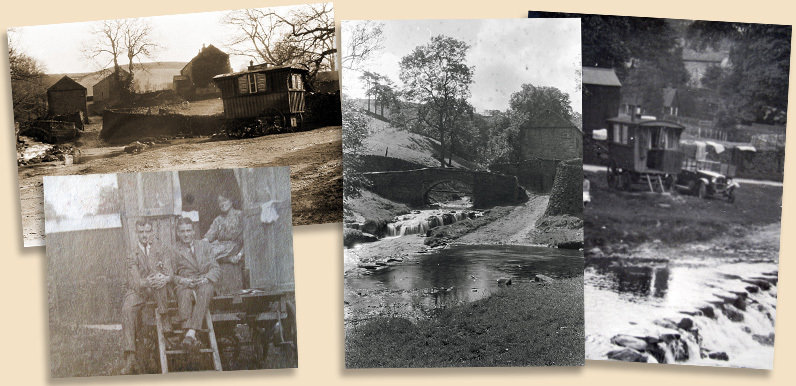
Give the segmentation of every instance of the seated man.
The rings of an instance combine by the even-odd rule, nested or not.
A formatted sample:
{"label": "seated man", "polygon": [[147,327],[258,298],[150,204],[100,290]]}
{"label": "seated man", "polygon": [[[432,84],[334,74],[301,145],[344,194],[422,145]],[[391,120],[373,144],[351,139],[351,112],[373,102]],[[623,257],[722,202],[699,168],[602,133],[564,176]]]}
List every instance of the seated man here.
{"label": "seated man", "polygon": [[[182,323],[183,329],[187,330],[182,343],[183,347],[194,350],[200,348],[200,343],[196,337],[196,330],[201,328],[214,293],[215,284],[220,278],[220,269],[213,255],[212,248],[207,241],[195,240],[192,220],[183,216],[178,221],[177,226],[178,246],[173,258],[175,272],[174,279],[178,304],[178,316],[177,321]],[[195,305],[192,301],[192,297],[195,293]]]}
{"label": "seated man", "polygon": [[130,375],[135,369],[135,339],[139,312],[144,304],[150,300],[156,301],[158,310],[161,314],[166,312],[167,289],[166,285],[172,280],[172,264],[167,254],[153,244],[153,225],[149,219],[144,218],[137,221],[135,226],[138,242],[126,259],[127,273],[127,290],[124,297],[122,308],[123,347],[125,359],[125,366],[121,373]]}

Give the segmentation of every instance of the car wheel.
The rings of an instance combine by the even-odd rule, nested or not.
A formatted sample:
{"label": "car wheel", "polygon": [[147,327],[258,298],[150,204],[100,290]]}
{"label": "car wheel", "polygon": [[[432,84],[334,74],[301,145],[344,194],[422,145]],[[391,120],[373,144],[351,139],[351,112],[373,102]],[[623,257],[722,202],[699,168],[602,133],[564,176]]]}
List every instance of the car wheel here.
{"label": "car wheel", "polygon": [[707,195],[707,188],[704,183],[700,182],[699,184],[698,191],[698,196],[700,199],[704,199]]}

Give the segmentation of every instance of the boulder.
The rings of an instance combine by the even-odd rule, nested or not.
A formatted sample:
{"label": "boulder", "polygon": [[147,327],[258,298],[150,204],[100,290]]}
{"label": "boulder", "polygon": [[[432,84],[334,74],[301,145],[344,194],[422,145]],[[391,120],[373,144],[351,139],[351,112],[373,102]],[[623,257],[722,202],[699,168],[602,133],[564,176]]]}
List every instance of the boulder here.
{"label": "boulder", "polygon": [[684,330],[689,331],[694,327],[694,323],[692,319],[688,318],[682,318],[678,324],[677,323],[677,327]]}
{"label": "boulder", "polygon": [[538,274],[534,276],[533,281],[536,282],[547,283],[551,283],[555,280],[552,278],[542,274]]}
{"label": "boulder", "polygon": [[620,361],[631,362],[635,362],[648,363],[649,359],[648,355],[640,353],[634,349],[624,348],[619,350],[613,350],[607,354],[608,359]]}
{"label": "boulder", "polygon": [[744,320],[744,315],[739,311],[737,311],[731,307],[724,307],[722,310],[723,314],[729,319],[734,322],[743,322]]}
{"label": "boulder", "polygon": [[669,329],[673,329],[673,330],[678,328],[677,324],[671,320],[667,319],[658,319],[654,321],[653,322],[653,323],[659,326]]}
{"label": "boulder", "polygon": [[611,343],[620,346],[642,352],[647,350],[647,342],[639,338],[627,335],[617,335],[611,338]]}
{"label": "boulder", "polygon": [[727,353],[725,352],[709,352],[707,356],[711,359],[717,360],[728,361],[729,357]]}
{"label": "boulder", "polygon": [[510,278],[501,277],[503,278],[498,278],[497,281],[498,285],[511,285],[512,283],[512,279]]}
{"label": "boulder", "polygon": [[716,315],[713,307],[709,305],[708,305],[701,307],[697,309],[702,312],[703,315],[709,318],[715,319]]}

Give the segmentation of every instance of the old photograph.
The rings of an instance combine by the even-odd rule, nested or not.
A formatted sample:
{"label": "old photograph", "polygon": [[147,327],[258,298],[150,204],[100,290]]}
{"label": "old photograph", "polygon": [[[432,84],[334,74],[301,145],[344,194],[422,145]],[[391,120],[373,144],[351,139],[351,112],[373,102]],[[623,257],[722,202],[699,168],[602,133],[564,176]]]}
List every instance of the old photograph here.
{"label": "old photograph", "polygon": [[344,295],[345,363],[347,368],[578,366],[584,365],[582,170],[580,23],[574,19],[548,20],[481,20],[342,21],[344,198]]}
{"label": "old photograph", "polygon": [[289,167],[254,168],[44,177],[49,303],[50,370],[52,378],[163,373],[212,370],[225,371],[297,367],[297,340]]}
{"label": "old photograph", "polygon": [[277,166],[291,166],[294,226],[342,221],[342,170],[340,92],[333,7],[331,2],[291,6],[9,28],[8,33],[11,87],[16,138],[23,246],[44,246],[42,176],[128,173],[174,170]]}
{"label": "old photograph", "polygon": [[585,263],[586,354],[588,359],[769,369],[773,366],[787,110],[791,47],[791,26],[708,21],[536,12],[529,12],[531,17],[582,18],[583,60],[583,105],[584,181],[589,181],[589,202],[585,210]]}

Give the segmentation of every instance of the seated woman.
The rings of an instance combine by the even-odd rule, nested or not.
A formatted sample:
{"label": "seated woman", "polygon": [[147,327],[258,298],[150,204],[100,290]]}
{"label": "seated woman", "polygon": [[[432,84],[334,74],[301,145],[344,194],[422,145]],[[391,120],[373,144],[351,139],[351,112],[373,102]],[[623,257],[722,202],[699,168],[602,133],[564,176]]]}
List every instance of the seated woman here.
{"label": "seated woman", "polygon": [[242,258],[243,232],[242,211],[233,208],[231,199],[223,195],[218,195],[218,204],[222,214],[216,217],[204,237],[210,243],[212,253],[218,263],[221,270],[221,276],[216,285],[216,290],[219,295],[239,293],[243,288],[243,265]]}

